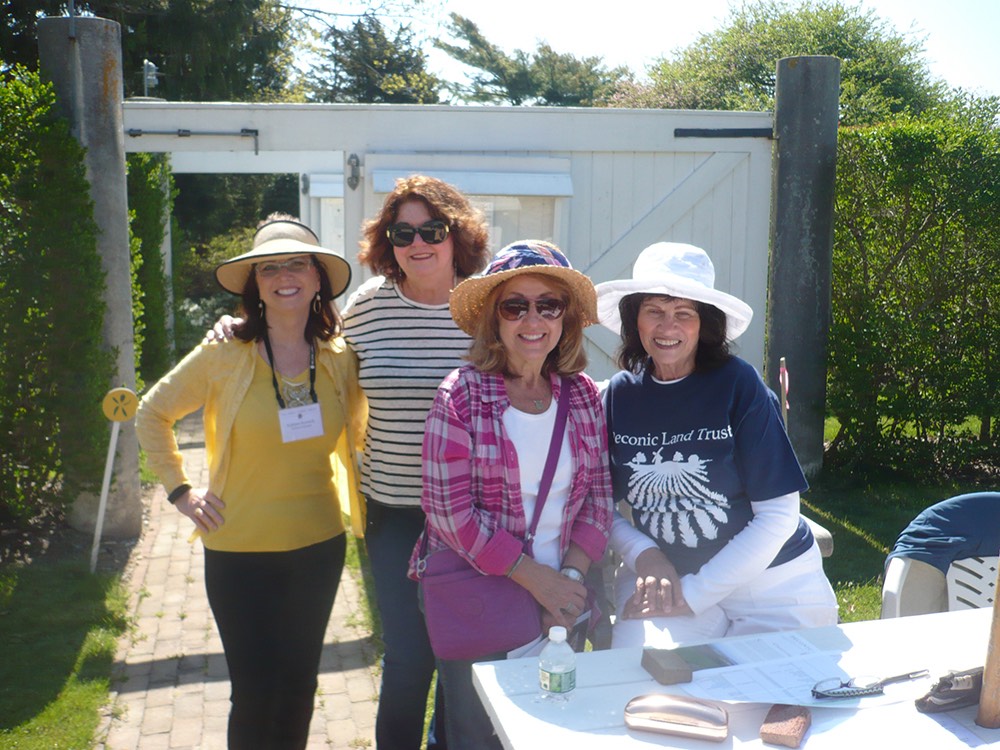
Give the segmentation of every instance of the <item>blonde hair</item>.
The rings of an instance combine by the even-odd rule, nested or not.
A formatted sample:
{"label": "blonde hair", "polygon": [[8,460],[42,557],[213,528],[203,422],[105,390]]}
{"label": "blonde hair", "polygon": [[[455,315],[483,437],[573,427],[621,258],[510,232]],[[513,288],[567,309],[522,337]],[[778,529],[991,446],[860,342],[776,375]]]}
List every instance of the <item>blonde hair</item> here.
{"label": "blonde hair", "polygon": [[[553,373],[563,376],[573,375],[583,371],[588,363],[584,346],[583,326],[584,315],[578,300],[571,293],[570,287],[562,280],[549,275],[535,274],[535,278],[541,279],[558,293],[568,306],[562,317],[562,334],[557,345],[548,355],[542,369],[542,374],[547,376]],[[497,302],[508,280],[492,289],[486,298],[482,309],[484,313],[476,319],[470,347],[465,359],[483,372],[514,376],[508,365],[508,355],[500,337],[498,315],[496,311]],[[533,275],[524,274],[514,278]]]}

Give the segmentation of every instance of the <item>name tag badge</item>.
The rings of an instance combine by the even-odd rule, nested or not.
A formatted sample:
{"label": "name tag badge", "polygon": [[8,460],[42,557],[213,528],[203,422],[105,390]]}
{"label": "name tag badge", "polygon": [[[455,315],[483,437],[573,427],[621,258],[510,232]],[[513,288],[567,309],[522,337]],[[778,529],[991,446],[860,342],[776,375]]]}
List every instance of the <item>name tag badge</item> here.
{"label": "name tag badge", "polygon": [[322,414],[318,403],[297,407],[279,409],[279,418],[283,443],[287,443],[322,436],[323,432]]}

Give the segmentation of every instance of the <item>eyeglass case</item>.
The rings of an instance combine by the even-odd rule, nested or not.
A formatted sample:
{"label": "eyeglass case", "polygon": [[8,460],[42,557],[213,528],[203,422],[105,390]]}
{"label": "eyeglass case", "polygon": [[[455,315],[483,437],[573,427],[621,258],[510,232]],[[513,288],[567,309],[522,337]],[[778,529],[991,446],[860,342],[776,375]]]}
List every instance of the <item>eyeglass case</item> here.
{"label": "eyeglass case", "polygon": [[685,696],[658,694],[639,695],[628,702],[624,712],[626,726],[630,729],[721,742],[728,738],[729,731],[729,718],[726,709],[715,703]]}

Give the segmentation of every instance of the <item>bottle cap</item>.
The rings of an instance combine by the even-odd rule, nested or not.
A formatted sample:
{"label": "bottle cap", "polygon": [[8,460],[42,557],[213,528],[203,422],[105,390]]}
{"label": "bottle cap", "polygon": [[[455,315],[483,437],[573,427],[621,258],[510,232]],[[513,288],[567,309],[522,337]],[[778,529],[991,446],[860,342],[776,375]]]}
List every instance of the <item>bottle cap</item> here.
{"label": "bottle cap", "polygon": [[553,642],[565,642],[567,635],[566,628],[563,626],[552,626],[549,631],[549,640]]}

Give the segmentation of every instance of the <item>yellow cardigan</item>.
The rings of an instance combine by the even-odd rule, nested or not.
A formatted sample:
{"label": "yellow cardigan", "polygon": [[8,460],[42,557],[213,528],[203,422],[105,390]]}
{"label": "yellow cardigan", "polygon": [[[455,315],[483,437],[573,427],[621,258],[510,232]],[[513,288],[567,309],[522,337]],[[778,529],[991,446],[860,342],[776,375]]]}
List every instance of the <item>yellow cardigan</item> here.
{"label": "yellow cardigan", "polygon": [[[148,391],[142,399],[136,416],[136,431],[150,466],[169,492],[181,484],[190,484],[172,426],[177,420],[203,407],[206,452],[209,464],[209,490],[224,500],[231,458],[230,439],[235,418],[252,380],[257,352],[255,343],[234,342],[220,344],[204,344],[197,347]],[[350,512],[352,532],[360,539],[364,533],[364,509],[360,493],[356,460],[357,448],[363,444],[368,411],[367,400],[358,382],[358,360],[341,337],[317,343],[317,366],[328,374],[344,404],[349,424],[337,440],[337,449],[331,456],[334,482],[342,508]]]}

